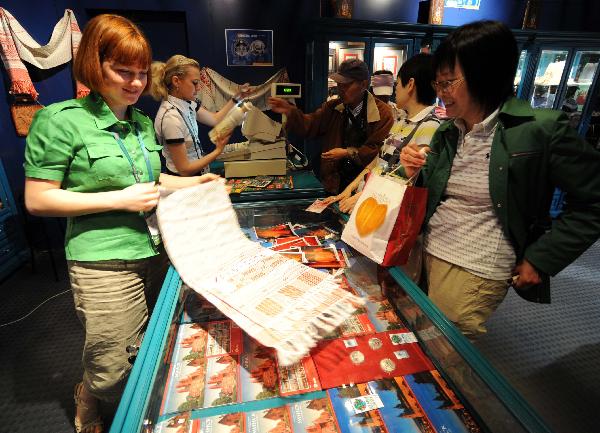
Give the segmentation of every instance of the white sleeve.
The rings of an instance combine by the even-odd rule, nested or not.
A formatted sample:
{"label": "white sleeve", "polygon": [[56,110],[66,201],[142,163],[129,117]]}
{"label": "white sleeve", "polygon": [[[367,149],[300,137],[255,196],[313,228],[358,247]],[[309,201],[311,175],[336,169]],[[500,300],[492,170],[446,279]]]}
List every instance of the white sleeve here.
{"label": "white sleeve", "polygon": [[164,144],[179,144],[184,142],[187,130],[185,123],[176,109],[169,109],[159,118],[157,118],[156,127],[157,135],[160,137]]}

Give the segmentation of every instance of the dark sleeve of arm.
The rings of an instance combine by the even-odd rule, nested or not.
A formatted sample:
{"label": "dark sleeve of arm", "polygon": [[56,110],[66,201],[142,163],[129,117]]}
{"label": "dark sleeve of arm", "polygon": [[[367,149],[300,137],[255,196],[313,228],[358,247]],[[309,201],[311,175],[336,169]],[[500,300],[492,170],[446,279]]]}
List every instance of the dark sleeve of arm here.
{"label": "dark sleeve of arm", "polygon": [[573,261],[595,242],[600,236],[600,153],[594,149],[569,126],[567,117],[563,114],[555,124],[555,130],[550,144],[549,175],[552,182],[565,193],[565,207],[559,218],[553,221],[551,229],[525,250],[525,258],[538,269],[550,275],[555,275]]}
{"label": "dark sleeve of arm", "polygon": [[309,114],[304,114],[299,108],[294,108],[287,118],[286,128],[293,133],[306,138],[312,138],[320,136],[325,132],[328,122],[330,108],[326,102],[321,107],[314,112]]}

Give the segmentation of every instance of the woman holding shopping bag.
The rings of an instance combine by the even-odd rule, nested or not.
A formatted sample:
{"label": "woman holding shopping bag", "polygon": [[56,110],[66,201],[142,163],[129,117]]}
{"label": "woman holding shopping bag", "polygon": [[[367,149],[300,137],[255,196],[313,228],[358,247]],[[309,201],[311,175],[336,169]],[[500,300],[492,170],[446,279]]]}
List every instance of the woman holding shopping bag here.
{"label": "woman holding shopping bag", "polygon": [[[513,97],[513,81],[520,55],[514,36],[503,23],[482,20],[459,27],[443,41],[434,54],[435,79],[432,83],[453,121],[446,122],[438,129],[430,144],[431,150],[426,159],[415,145],[406,146],[401,153],[401,162],[408,177],[420,170],[420,182],[429,192],[424,231],[425,267],[430,298],[463,333],[472,340],[486,332],[485,323],[504,298],[511,283],[522,298],[537,302],[550,302],[549,276],[556,275],[595,242],[600,235],[600,154],[572,129],[564,112],[532,108],[528,103]],[[548,231],[549,209],[553,192],[557,186],[565,192],[565,210]]]}

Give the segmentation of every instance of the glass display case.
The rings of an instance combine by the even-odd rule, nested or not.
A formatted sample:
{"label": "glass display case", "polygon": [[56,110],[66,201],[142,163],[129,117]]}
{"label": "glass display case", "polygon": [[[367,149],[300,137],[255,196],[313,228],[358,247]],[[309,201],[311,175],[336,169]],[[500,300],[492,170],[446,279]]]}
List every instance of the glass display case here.
{"label": "glass display case", "polygon": [[[600,37],[595,33],[553,32],[513,29],[520,51],[520,56],[514,84],[515,95],[531,102],[533,107],[572,110],[569,116],[582,135],[586,134],[591,125],[594,130],[590,134],[590,141],[597,142],[599,117],[596,100],[593,96],[597,94],[598,56],[600,49]],[[333,66],[329,41],[360,41],[363,58],[372,72],[383,67],[392,68],[420,51],[433,52],[444,38],[454,27],[433,25],[320,18],[310,23],[306,31],[306,87],[304,109],[308,112],[314,111],[331,94],[336,94],[332,83],[328,83],[327,76]]]}
{"label": "glass display case", "polygon": [[589,92],[598,68],[598,61],[600,58],[600,51],[576,50],[572,61],[569,73],[567,77],[566,90],[557,107],[568,114],[571,124],[574,128],[578,128],[582,114],[582,112],[588,98]]}
{"label": "glass display case", "polygon": [[330,96],[335,95],[335,84],[326,77],[336,70],[337,65],[347,58],[358,58],[365,61],[369,67],[370,73],[383,69],[390,70],[395,76],[406,59],[423,49],[429,50],[436,46],[439,41],[446,33],[448,27],[401,23],[383,23],[354,20],[344,20],[324,18],[311,22],[307,29],[307,58],[305,111],[313,111]]}
{"label": "glass display case", "polygon": [[558,102],[556,97],[566,65],[566,59],[568,54],[568,50],[542,50],[535,75],[533,94],[531,98],[531,104],[533,108],[553,108]]}
{"label": "glass display case", "polygon": [[400,67],[407,59],[409,51],[411,51],[411,41],[406,41],[403,43],[399,41],[397,42],[374,42],[373,53],[373,59],[371,69],[373,72],[379,70],[388,70],[396,77]]}
{"label": "glass display case", "polygon": [[[531,432],[550,431],[529,406],[430,302],[420,289],[397,268],[387,271],[346,247],[338,240],[344,221],[339,215],[328,209],[319,214],[304,211],[311,200],[262,203],[240,203],[235,206],[241,228],[266,227],[288,222],[314,228],[310,232],[344,250],[346,288],[364,297],[366,303],[351,322],[364,332],[359,332],[345,323],[339,332],[344,343],[350,346],[363,337],[368,338],[370,348],[374,351],[381,349],[380,335],[389,335],[392,342],[402,334],[404,340],[397,344],[409,344],[431,363],[425,370],[355,385],[351,383],[325,390],[313,385],[313,381],[298,381],[297,387],[306,389],[302,393],[285,396],[274,384],[284,373],[288,380],[290,371],[270,368],[264,351],[258,351],[260,362],[251,368],[241,355],[216,359],[220,374],[207,376],[208,367],[196,370],[184,377],[178,376],[181,366],[172,362],[180,342],[179,328],[188,322],[221,323],[218,310],[208,308],[181,280],[174,269],[169,270],[111,428],[110,433],[226,431],[247,432],[279,430],[292,433],[326,430],[333,432],[431,431],[476,432],[482,431]],[[393,359],[380,364],[390,377],[396,365],[408,358],[408,346],[398,346]],[[169,406],[167,389],[186,392],[189,397],[179,406]],[[220,325],[213,337],[230,342],[235,338],[233,332],[224,334]],[[262,390],[249,399],[243,397],[245,385],[250,387],[263,386]],[[197,355],[185,357],[188,366],[203,365]],[[224,375],[233,358],[239,361],[235,365],[237,373]],[[297,422],[308,411],[313,414],[311,419]],[[390,394],[380,390],[385,384],[392,386]],[[364,360],[351,354],[352,363],[360,363]],[[208,392],[212,395],[210,403],[206,403]],[[195,347],[192,340],[186,347]],[[175,385],[172,377],[180,378]],[[376,404],[365,409],[365,404]]]}

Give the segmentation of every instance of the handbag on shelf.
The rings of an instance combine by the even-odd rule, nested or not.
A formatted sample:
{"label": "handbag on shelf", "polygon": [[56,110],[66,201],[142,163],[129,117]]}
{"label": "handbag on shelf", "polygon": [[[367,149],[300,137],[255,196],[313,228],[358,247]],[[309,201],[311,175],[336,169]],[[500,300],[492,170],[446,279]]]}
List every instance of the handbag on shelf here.
{"label": "handbag on shelf", "polygon": [[408,180],[391,176],[392,172],[384,176],[372,174],[369,178],[358,200],[342,233],[342,240],[365,256],[384,266],[391,266],[402,265],[406,263],[419,234],[425,215],[427,200],[427,189],[411,185],[416,176]]}
{"label": "handbag on shelf", "polygon": [[44,106],[34,99],[28,94],[18,94],[13,95],[10,107],[11,114],[17,135],[21,137],[27,137],[31,123],[36,112],[43,108]]}

